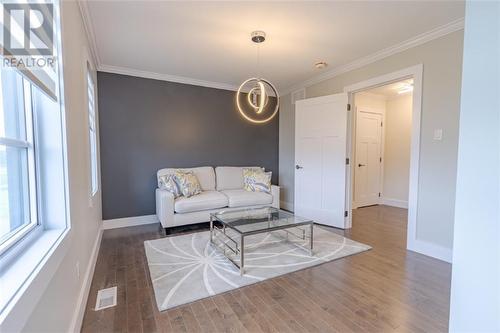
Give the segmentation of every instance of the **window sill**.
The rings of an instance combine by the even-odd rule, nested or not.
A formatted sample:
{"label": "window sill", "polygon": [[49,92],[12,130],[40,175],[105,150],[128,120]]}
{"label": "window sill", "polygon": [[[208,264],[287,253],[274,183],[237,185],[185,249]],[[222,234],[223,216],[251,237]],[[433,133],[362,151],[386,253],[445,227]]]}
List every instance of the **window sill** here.
{"label": "window sill", "polygon": [[[24,249],[18,257],[7,266],[2,268],[0,274],[0,284],[2,292],[0,294],[0,331],[6,332],[15,331],[21,331],[30,315],[41,297],[69,248],[70,238],[69,228],[63,229],[44,230],[40,233],[30,246]],[[27,277],[21,280],[20,277]]]}

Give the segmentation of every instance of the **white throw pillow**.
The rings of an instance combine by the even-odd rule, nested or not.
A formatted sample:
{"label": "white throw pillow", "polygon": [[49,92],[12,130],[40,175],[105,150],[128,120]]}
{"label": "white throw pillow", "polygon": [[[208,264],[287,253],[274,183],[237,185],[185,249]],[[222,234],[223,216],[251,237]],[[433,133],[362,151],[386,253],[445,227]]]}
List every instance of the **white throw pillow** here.
{"label": "white throw pillow", "polygon": [[158,178],[158,187],[163,190],[170,192],[174,195],[174,198],[178,198],[182,195],[181,191],[176,181],[175,176],[174,174],[166,174],[168,175],[163,175]]}

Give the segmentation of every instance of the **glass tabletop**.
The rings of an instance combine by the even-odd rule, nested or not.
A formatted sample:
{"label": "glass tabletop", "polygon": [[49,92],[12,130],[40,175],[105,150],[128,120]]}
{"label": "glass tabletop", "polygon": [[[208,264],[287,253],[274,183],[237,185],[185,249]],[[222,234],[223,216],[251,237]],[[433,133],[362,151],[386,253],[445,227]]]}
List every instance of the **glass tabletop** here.
{"label": "glass tabletop", "polygon": [[233,229],[242,234],[259,232],[263,232],[269,230],[280,229],[312,223],[312,220],[296,216],[292,213],[281,210],[271,207],[260,208],[224,211],[211,214],[214,219],[220,222],[224,225]]}

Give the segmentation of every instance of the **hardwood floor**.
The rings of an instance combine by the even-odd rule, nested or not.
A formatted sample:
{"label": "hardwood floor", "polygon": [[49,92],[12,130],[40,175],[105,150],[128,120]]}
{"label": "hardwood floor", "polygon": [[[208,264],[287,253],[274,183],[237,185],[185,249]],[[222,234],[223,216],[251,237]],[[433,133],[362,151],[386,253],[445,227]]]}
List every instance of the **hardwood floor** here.
{"label": "hardwood floor", "polygon": [[[104,232],[82,328],[83,332],[281,332],[434,332],[447,331],[448,323],[451,265],[416,253],[406,251],[406,210],[385,206],[375,206],[354,210],[353,228],[349,231],[334,230],[339,234],[370,245],[373,250],[289,274],[162,312],[157,310],[142,241],[162,237],[157,224],[110,230]],[[118,285],[118,306],[94,312],[97,290]]]}

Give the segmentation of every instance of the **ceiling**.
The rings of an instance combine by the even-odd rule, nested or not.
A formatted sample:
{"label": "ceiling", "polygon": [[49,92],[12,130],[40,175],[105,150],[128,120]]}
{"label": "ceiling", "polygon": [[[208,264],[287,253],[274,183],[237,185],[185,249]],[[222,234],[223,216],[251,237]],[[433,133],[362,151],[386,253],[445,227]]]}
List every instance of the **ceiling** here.
{"label": "ceiling", "polygon": [[371,94],[375,94],[381,96],[382,96],[386,99],[391,99],[395,98],[400,97],[407,94],[406,92],[402,94],[398,93],[398,91],[400,91],[406,88],[410,85],[413,85],[413,79],[408,79],[385,85],[365,91]]}
{"label": "ceiling", "polygon": [[[271,81],[281,90],[320,74],[392,46],[460,19],[464,17],[464,3],[457,1],[423,1],[311,2],[219,2],[87,1],[82,11],[90,32],[101,71],[135,71],[139,73],[153,73],[157,76],[174,76],[234,86],[251,76],[261,75]],[[260,48],[260,69],[257,68],[257,47],[250,40],[250,32],[258,29],[267,32],[267,40]],[[319,61],[326,61],[329,65],[324,70],[316,69],[313,64]]]}

